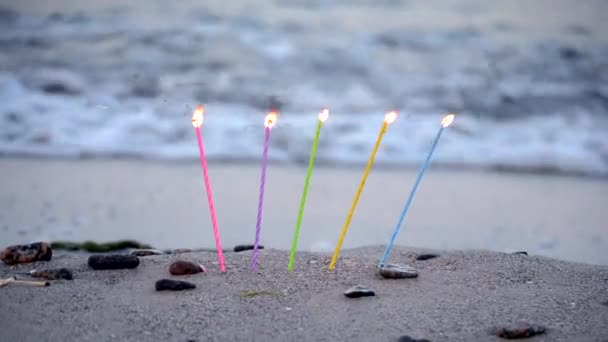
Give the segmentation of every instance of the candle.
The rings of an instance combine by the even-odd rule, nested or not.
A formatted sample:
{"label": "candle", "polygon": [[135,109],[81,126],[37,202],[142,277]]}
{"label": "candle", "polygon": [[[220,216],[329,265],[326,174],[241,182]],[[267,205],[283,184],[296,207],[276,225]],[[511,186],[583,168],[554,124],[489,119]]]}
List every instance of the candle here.
{"label": "candle", "polygon": [[277,119],[277,112],[271,111],[266,115],[264,124],[265,128],[264,146],[263,148],[261,177],[259,194],[257,218],[254,245],[251,263],[251,268],[253,271],[257,271],[259,252],[259,243],[261,228],[263,209],[264,192],[266,179],[266,174],[268,159],[269,142],[271,130]]}
{"label": "candle", "polygon": [[337,261],[338,256],[353,215],[355,209],[368,176],[370,172],[374,162],[376,154],[382,139],[387,130],[389,124],[391,124],[397,117],[397,113],[393,111],[386,114],[372,151],[360,182],[354,199],[339,237],[331,262],[329,266],[329,270],[333,270]]}
{"label": "candle", "polygon": [[204,147],[203,139],[200,127],[203,123],[204,115],[204,107],[199,105],[195,110],[192,117],[192,123],[195,129],[197,137],[201,164],[203,170],[204,180],[211,217],[217,252],[221,272],[225,272],[225,265],[219,232],[210,183]]}
{"label": "candle", "polygon": [[296,251],[303,214],[313,168],[320,135],[321,128],[329,115],[329,109],[323,109],[318,116],[317,124],[312,146],[308,167],[305,179],[304,189],[302,195],[298,214],[296,224],[288,266],[289,272],[293,271]]}
{"label": "candle", "polygon": [[433,153],[444,130],[446,128],[453,122],[455,115],[449,114],[442,119],[440,128],[433,142],[430,150],[424,162],[421,167],[405,205],[401,213],[388,244],[380,261],[378,267],[384,266],[394,242],[395,239],[398,234],[403,222],[412,202],[417,189],[428,166],[429,166]]}

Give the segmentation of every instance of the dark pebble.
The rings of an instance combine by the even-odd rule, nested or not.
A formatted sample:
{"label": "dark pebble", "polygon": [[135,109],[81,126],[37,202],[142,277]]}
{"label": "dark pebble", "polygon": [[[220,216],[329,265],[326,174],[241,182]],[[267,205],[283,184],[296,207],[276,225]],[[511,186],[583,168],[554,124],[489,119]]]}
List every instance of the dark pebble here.
{"label": "dark pebble", "polygon": [[30,276],[37,278],[42,278],[50,280],[60,280],[58,279],[72,280],[73,276],[72,272],[66,268],[60,268],[58,269],[50,269],[37,271],[37,270],[30,272]]}
{"label": "dark pebble", "polygon": [[375,292],[361,285],[357,285],[347,289],[344,293],[344,295],[349,298],[358,298],[362,297],[375,296]]}
{"label": "dark pebble", "polygon": [[[254,249],[254,245],[238,245],[234,247],[234,252],[240,252]],[[264,246],[260,245],[258,245],[258,249],[264,249]]]}
{"label": "dark pebble", "polygon": [[91,255],[88,260],[88,265],[92,268],[96,270],[103,270],[126,269],[132,269],[136,268],[140,263],[140,259],[136,256],[131,255],[113,254],[98,254],[96,255]]}
{"label": "dark pebble", "polygon": [[608,300],[607,300],[601,303],[605,306],[608,306]]}
{"label": "dark pebble", "polygon": [[525,251],[517,251],[510,254],[517,255],[523,255],[527,256],[529,254]]}
{"label": "dark pebble", "polygon": [[439,257],[439,255],[435,254],[427,253],[429,254],[421,254],[416,257],[416,260],[421,261],[432,259]]}
{"label": "dark pebble", "polygon": [[15,245],[7,247],[0,252],[0,258],[5,264],[10,265],[40,261],[50,261],[52,258],[52,250],[49,244],[44,242],[37,242],[26,245]]}
{"label": "dark pebble", "polygon": [[196,285],[188,282],[168,279],[161,279],[155,283],[155,287],[156,291],[180,291],[185,290],[192,289],[196,288]]}
{"label": "dark pebble", "polygon": [[542,326],[538,325],[533,325],[526,323],[517,323],[517,324],[509,326],[496,329],[495,332],[496,336],[506,339],[517,339],[528,338],[537,335],[543,334],[546,332],[546,328]]}
{"label": "dark pebble", "polygon": [[395,279],[414,278],[418,277],[418,273],[415,268],[406,265],[392,264],[381,266],[380,271],[380,275],[385,278],[391,279]]}
{"label": "dark pebble", "polygon": [[173,275],[189,275],[204,272],[204,268],[200,265],[196,264],[192,262],[181,260],[177,260],[170,265],[169,272]]}
{"label": "dark pebble", "polygon": [[398,342],[430,342],[429,340],[425,339],[418,339],[410,337],[411,336],[403,335],[405,336],[401,336],[397,341]]}

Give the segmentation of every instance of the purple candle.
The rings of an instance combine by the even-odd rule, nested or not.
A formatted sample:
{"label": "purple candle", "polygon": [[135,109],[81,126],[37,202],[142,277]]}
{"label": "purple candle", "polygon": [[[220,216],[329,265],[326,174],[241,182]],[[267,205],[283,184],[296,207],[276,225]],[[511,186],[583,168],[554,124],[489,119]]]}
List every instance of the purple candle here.
{"label": "purple candle", "polygon": [[271,110],[265,118],[265,132],[264,145],[262,159],[262,165],[260,187],[259,193],[258,208],[256,226],[254,245],[251,264],[251,268],[253,271],[257,271],[259,252],[259,244],[263,211],[263,205],[264,193],[266,178],[266,173],[268,161],[268,154],[270,134],[272,128],[276,122],[277,118],[277,112]]}

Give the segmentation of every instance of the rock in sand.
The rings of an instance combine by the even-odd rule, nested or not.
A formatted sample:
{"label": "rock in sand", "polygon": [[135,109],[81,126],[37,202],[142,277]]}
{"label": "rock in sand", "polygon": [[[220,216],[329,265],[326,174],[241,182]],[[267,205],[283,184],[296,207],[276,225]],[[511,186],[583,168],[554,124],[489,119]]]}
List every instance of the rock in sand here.
{"label": "rock in sand", "polygon": [[349,298],[358,298],[362,297],[375,296],[375,292],[372,290],[365,287],[361,285],[357,285],[347,289],[344,293],[344,295]]}
{"label": "rock in sand", "polygon": [[37,242],[26,245],[14,245],[7,247],[0,252],[0,258],[5,264],[10,265],[40,261],[50,261],[52,258],[52,250],[49,244],[44,242]]}
{"label": "rock in sand", "polygon": [[546,328],[542,326],[538,325],[533,325],[525,322],[521,322],[509,326],[498,328],[494,331],[495,335],[501,338],[508,339],[521,339],[531,337],[537,335],[543,334],[546,332]]}
{"label": "rock in sand", "polygon": [[411,336],[403,335],[405,336],[401,336],[397,341],[398,342],[430,342],[429,340],[425,339],[418,339],[410,337]]}
{"label": "rock in sand", "polygon": [[388,264],[380,268],[380,275],[385,278],[391,279],[395,279],[412,278],[418,277],[418,273],[415,268],[406,265],[392,264]]}
{"label": "rock in sand", "polygon": [[440,256],[437,254],[428,253],[426,254],[421,254],[416,257],[416,260],[421,261],[423,261],[436,258]]}
{"label": "rock in sand", "polygon": [[205,272],[204,266],[188,261],[182,260],[177,260],[170,265],[169,272],[173,275],[189,275],[198,273]]}
{"label": "rock in sand", "polygon": [[98,254],[96,255],[91,255],[88,260],[88,265],[92,268],[96,270],[104,270],[127,269],[133,269],[139,266],[140,262],[139,257],[131,255],[113,254]]}
{"label": "rock in sand", "polygon": [[[234,252],[240,252],[254,249],[254,245],[250,245],[238,245],[234,247]],[[260,245],[258,245],[258,249],[264,249],[264,246]]]}
{"label": "rock in sand", "polygon": [[49,280],[60,280],[58,279],[72,280],[73,276],[72,272],[66,268],[57,268],[59,269],[36,270],[29,271],[30,276],[37,278],[43,278]]}
{"label": "rock in sand", "polygon": [[156,291],[180,291],[185,290],[192,289],[196,288],[196,285],[185,281],[180,281],[168,279],[162,279],[155,282],[155,287]]}

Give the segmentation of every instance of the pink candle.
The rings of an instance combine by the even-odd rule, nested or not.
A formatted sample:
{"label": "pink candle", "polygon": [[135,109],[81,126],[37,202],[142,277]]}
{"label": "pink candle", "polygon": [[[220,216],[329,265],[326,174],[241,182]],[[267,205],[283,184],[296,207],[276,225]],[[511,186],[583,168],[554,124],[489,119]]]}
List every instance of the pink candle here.
{"label": "pink candle", "polygon": [[225,272],[225,264],[221,244],[219,232],[211,189],[204,147],[203,139],[200,127],[202,126],[204,115],[204,107],[200,105],[194,111],[192,119],[192,123],[195,129],[197,137],[201,164],[203,171],[204,179],[210,211],[217,252],[221,272]]}

